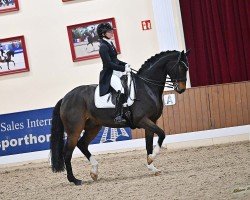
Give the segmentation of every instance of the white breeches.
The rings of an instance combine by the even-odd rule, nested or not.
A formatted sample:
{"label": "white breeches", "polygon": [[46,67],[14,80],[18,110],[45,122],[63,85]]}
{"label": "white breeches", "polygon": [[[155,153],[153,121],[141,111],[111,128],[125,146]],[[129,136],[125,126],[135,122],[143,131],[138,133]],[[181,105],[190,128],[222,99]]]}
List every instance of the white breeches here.
{"label": "white breeches", "polygon": [[119,77],[113,73],[112,75],[110,84],[113,89],[114,89],[117,93],[120,89],[121,93],[124,93],[124,90],[122,86],[121,81]]}

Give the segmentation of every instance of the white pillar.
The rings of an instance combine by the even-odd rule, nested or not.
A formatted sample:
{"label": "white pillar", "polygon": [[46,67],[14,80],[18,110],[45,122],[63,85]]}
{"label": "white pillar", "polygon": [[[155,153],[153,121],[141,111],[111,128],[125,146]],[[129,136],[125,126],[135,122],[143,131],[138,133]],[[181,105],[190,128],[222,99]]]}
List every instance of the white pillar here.
{"label": "white pillar", "polygon": [[[181,14],[180,9],[179,0],[152,0],[153,11],[154,15],[155,23],[160,51],[172,50],[176,50],[181,51],[186,49],[185,44]],[[187,81],[187,88],[191,87],[189,75],[189,73],[188,72]]]}

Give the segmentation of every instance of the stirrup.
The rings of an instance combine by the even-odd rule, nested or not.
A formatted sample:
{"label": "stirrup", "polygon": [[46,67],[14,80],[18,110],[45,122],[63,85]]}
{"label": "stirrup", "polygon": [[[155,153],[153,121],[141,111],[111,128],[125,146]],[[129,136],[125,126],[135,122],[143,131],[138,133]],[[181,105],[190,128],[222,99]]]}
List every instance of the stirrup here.
{"label": "stirrup", "polygon": [[126,121],[123,117],[122,119],[122,116],[117,116],[114,120],[114,122],[119,124],[122,123],[126,123]]}

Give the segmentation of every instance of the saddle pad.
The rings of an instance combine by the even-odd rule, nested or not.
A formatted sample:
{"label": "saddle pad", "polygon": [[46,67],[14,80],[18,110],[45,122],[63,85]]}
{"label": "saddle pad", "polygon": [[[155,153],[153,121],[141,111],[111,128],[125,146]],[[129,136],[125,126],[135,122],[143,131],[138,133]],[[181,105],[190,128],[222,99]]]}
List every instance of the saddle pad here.
{"label": "saddle pad", "polygon": [[[105,95],[100,97],[99,90],[99,85],[98,85],[95,90],[95,97],[94,95],[95,106],[98,108],[115,108],[115,106],[112,102],[111,100],[112,98],[110,97],[111,93],[109,93]],[[129,96],[127,103],[124,103],[123,106],[125,107],[130,106],[134,103],[135,93],[133,81],[132,82],[129,80],[131,80],[131,76],[128,76],[128,84],[132,83],[131,84],[131,88]]]}

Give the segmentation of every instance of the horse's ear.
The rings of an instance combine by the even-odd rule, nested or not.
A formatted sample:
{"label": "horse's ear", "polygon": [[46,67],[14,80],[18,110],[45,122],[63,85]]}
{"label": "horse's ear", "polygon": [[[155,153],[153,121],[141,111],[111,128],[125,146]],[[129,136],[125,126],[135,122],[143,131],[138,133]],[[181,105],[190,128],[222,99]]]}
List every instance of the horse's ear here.
{"label": "horse's ear", "polygon": [[184,49],[181,53],[181,60],[185,59],[185,54]]}
{"label": "horse's ear", "polygon": [[187,56],[188,56],[191,50],[192,49],[188,49],[185,54]]}

